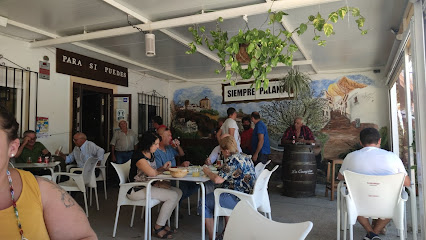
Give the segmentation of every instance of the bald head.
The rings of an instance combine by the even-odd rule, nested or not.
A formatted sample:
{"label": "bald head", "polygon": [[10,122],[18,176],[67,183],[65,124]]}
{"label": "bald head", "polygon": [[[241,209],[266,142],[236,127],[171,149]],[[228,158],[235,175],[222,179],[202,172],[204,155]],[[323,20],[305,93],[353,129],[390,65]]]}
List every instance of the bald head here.
{"label": "bald head", "polygon": [[73,140],[75,144],[79,147],[81,147],[87,139],[87,136],[83,133],[79,132],[77,133],[73,136]]}
{"label": "bald head", "polygon": [[166,127],[162,127],[158,129],[157,130],[157,134],[161,136],[162,136],[165,131],[166,133]]}

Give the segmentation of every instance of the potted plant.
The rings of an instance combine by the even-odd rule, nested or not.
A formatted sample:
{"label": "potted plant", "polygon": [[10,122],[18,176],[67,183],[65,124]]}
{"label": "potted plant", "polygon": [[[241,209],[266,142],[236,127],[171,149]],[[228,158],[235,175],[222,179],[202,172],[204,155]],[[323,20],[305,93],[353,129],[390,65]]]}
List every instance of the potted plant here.
{"label": "potted plant", "polygon": [[289,95],[290,96],[297,97],[299,94],[310,91],[310,84],[311,80],[309,76],[307,74],[300,72],[298,68],[292,68],[281,80],[280,78],[281,85],[284,89]]}
{"label": "potted plant", "polygon": [[[230,81],[232,86],[240,79],[249,79],[254,78],[256,90],[260,88],[262,83],[266,88],[270,80],[267,76],[278,63],[282,63],[288,66],[292,66],[293,54],[299,48],[291,42],[291,36],[294,34],[302,35],[308,28],[311,24],[315,35],[313,39],[319,46],[325,46],[326,42],[320,35],[321,32],[328,37],[334,34],[333,26],[339,19],[343,19],[347,14],[351,14],[354,18],[362,35],[366,34],[367,30],[361,29],[364,25],[365,19],[360,13],[359,8],[349,7],[342,7],[332,12],[324,19],[319,12],[316,16],[312,15],[308,17],[308,21],[299,25],[294,31],[280,30],[275,33],[268,28],[264,31],[255,28],[244,31],[240,29],[237,35],[229,37],[227,32],[222,30],[219,25],[224,19],[220,17],[217,21],[215,30],[210,31],[210,36],[207,35],[205,27],[196,25],[192,26],[188,29],[192,34],[194,41],[189,44],[190,48],[186,53],[189,54],[195,53],[197,49],[196,45],[202,45],[203,41],[211,51],[217,51],[217,54],[220,59],[221,69],[215,70],[218,74],[224,70],[226,71],[226,81]],[[282,11],[273,13],[269,9],[269,25],[282,21],[283,16],[289,15]],[[241,48],[246,49],[246,55],[239,53]],[[248,64],[243,67],[241,55],[243,55],[243,62]]]}

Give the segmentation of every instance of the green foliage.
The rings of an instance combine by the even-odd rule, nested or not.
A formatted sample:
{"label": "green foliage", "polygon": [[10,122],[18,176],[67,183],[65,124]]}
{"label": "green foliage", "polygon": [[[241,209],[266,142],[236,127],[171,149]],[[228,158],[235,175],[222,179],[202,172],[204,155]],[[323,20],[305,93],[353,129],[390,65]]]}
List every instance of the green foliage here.
{"label": "green foliage", "polygon": [[287,128],[292,125],[296,117],[303,117],[305,125],[306,125],[314,132],[319,132],[327,122],[327,118],[323,116],[322,109],[328,104],[326,99],[313,97],[313,93],[310,91],[299,95],[293,100],[286,100],[269,102],[264,104],[260,112],[261,116],[265,119],[271,136],[280,137]]}
{"label": "green foliage", "polygon": [[380,146],[381,148],[389,151],[390,150],[389,145],[388,139],[389,139],[388,129],[385,125],[385,127],[380,128],[379,132],[381,137],[381,146]]}
{"label": "green foliage", "polygon": [[329,135],[322,132],[318,132],[314,133],[314,134],[316,138],[316,140],[320,142],[321,150],[321,159],[323,162],[324,157],[324,153],[325,147],[326,142],[329,140]]}
{"label": "green foliage", "polygon": [[173,136],[174,138],[189,139],[199,139],[200,137],[198,133],[199,132],[188,132],[190,133],[184,132],[178,128],[174,128],[173,131]]}
{"label": "green foliage", "polygon": [[361,149],[364,147],[358,142],[356,143],[349,147],[351,148],[349,149],[345,152],[339,154],[338,157],[342,159],[343,159],[350,153],[354,151],[356,151]]}
{"label": "green foliage", "polygon": [[206,110],[201,110],[200,113],[207,114],[209,114],[215,116],[219,115],[219,112],[213,109],[204,109]]}
{"label": "green foliage", "polygon": [[298,68],[293,68],[281,79],[280,80],[280,84],[289,95],[289,96],[293,96],[292,95],[296,97],[300,94],[302,94],[310,91],[310,86],[311,80],[309,76],[299,71]]}
{"label": "green foliage", "polygon": [[[363,30],[365,19],[360,13],[359,8],[349,7],[342,7],[330,13],[326,19],[322,17],[320,13],[308,17],[308,21],[299,25],[292,33],[286,30],[279,30],[277,34],[273,33],[269,28],[264,31],[254,28],[244,32],[240,29],[238,34],[229,38],[227,32],[222,30],[219,25],[224,20],[221,17],[217,20],[216,29],[209,32],[211,37],[206,34],[206,29],[197,25],[192,26],[187,29],[192,33],[194,41],[189,44],[189,50],[185,53],[190,54],[197,52],[197,45],[201,45],[205,44],[210,51],[216,51],[222,67],[214,72],[221,73],[227,66],[231,69],[226,71],[226,79],[223,81],[228,81],[233,85],[240,79],[249,79],[254,78],[255,82],[254,86],[258,90],[262,85],[267,88],[268,82],[267,74],[279,63],[282,63],[288,66],[292,66],[293,55],[298,49],[296,45],[292,44],[291,37],[294,32],[300,35],[306,32],[309,26],[313,26],[313,30],[315,35],[313,39],[320,46],[326,46],[326,40],[322,39],[319,33],[322,32],[328,37],[335,34],[333,24],[342,19],[349,13],[353,16],[362,35],[366,34],[368,30]],[[243,69],[236,56],[239,52],[242,45],[246,46],[246,52],[251,60],[246,69]],[[269,11],[269,25],[281,22],[284,16],[289,15],[283,11],[273,12]]]}

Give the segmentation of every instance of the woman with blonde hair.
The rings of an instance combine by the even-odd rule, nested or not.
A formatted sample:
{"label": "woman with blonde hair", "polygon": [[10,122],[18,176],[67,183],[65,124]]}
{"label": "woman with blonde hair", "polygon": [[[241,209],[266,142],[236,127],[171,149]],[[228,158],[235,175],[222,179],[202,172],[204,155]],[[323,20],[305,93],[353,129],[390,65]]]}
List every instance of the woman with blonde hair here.
{"label": "woman with blonde hair", "polygon": [[[216,184],[220,184],[220,188],[230,189],[250,194],[252,192],[256,178],[254,165],[249,155],[239,153],[237,144],[235,140],[232,136],[227,136],[220,140],[220,146],[222,154],[224,157],[224,163],[218,174],[213,173],[208,167],[204,167],[203,171],[210,180]],[[209,235],[209,239],[211,240],[213,236],[213,223],[215,201],[213,192],[206,195],[205,207],[206,227]],[[240,200],[234,195],[226,193],[227,194],[221,194],[220,199],[220,205],[226,208],[233,209]]]}

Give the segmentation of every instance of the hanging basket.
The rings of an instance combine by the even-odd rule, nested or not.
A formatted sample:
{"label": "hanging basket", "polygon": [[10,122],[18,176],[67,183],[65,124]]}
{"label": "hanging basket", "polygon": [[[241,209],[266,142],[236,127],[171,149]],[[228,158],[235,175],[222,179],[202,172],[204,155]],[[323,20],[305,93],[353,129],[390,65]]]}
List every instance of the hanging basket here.
{"label": "hanging basket", "polygon": [[242,64],[246,64],[250,63],[251,59],[246,50],[247,50],[248,44],[240,44],[239,48],[239,52],[236,55],[236,60]]}

